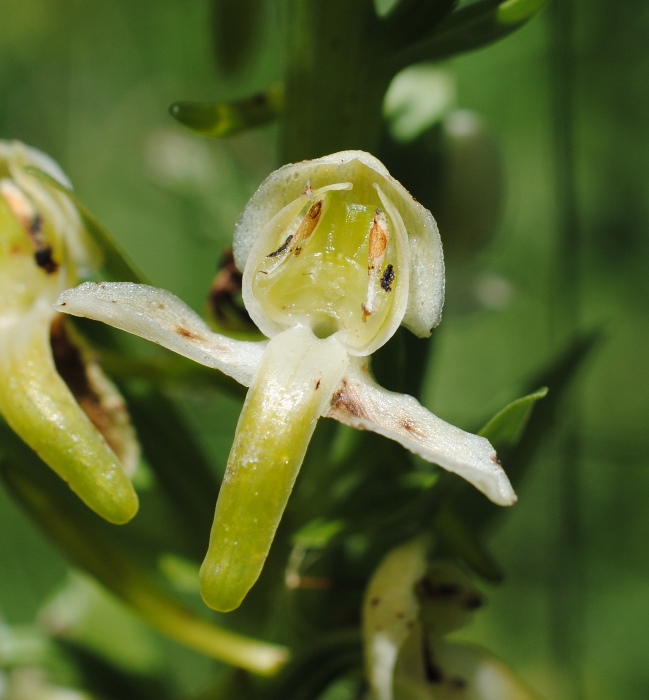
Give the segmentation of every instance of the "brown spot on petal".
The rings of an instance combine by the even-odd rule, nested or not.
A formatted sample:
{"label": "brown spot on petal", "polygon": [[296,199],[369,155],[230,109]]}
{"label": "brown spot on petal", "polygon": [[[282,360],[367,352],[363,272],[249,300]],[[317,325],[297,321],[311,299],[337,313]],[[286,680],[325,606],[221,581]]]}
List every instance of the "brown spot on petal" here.
{"label": "brown spot on petal", "polygon": [[204,337],[191,331],[183,326],[177,326],[174,330],[177,335],[188,340],[193,341],[202,341],[206,339]]}
{"label": "brown spot on petal", "polygon": [[342,388],[333,393],[330,404],[332,408],[350,416],[357,418],[366,418],[367,416],[362,408],[349,394],[347,390],[347,383],[344,379],[342,382]]}
{"label": "brown spot on petal", "polygon": [[419,429],[415,423],[407,419],[401,420],[401,425],[407,432],[411,434],[422,438],[427,436],[424,432]]}

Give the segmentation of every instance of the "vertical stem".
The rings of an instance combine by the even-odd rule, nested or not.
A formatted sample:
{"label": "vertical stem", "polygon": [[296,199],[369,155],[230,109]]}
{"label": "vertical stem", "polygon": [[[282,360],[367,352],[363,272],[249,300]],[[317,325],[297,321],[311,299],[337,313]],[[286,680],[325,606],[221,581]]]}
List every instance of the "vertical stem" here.
{"label": "vertical stem", "polygon": [[[552,71],[551,96],[554,139],[555,189],[558,237],[555,266],[557,273],[553,313],[555,338],[560,342],[577,331],[580,315],[580,258],[581,248],[576,183],[574,131],[574,102],[575,90],[573,52],[573,1],[564,0],[550,5],[550,59]],[[578,396],[573,394],[570,404],[563,407],[560,424],[556,425],[558,465],[558,532],[557,559],[553,584],[554,618],[553,622],[555,655],[563,666],[571,697],[577,699],[584,697],[581,669],[583,648],[583,608],[584,586],[582,551],[583,537],[581,524],[578,425]]]}
{"label": "vertical stem", "polygon": [[325,2],[286,0],[284,4],[286,31],[286,66],[285,71],[286,107],[281,128],[281,161],[288,162],[311,158],[346,149],[376,150],[381,123],[382,100],[392,74],[381,61],[381,48],[375,29],[377,22],[371,0],[329,0]]}

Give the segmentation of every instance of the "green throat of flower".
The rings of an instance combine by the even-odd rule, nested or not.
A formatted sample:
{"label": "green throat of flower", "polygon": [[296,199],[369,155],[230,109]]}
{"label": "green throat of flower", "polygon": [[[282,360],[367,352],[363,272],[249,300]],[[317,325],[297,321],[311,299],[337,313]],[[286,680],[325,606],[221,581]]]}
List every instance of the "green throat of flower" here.
{"label": "green throat of flower", "polygon": [[281,329],[302,325],[309,326],[317,337],[324,338],[338,333],[339,340],[351,350],[362,351],[382,330],[394,305],[393,300],[399,283],[396,227],[403,226],[389,201],[377,187],[365,191],[362,203],[348,182],[314,191],[308,186],[295,205],[302,208],[265,238],[266,249],[258,250],[257,262],[252,269],[251,291],[266,316]]}

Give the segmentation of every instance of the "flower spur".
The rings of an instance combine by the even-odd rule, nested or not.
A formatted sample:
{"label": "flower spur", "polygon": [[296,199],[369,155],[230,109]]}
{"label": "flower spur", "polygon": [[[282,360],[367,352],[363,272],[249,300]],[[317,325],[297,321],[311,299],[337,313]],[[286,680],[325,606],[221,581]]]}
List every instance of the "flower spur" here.
{"label": "flower spur", "polygon": [[375,157],[361,151],[346,151],[315,160],[287,165],[272,173],[254,194],[237,222],[234,238],[234,260],[243,273],[242,293],[247,312],[269,340],[256,342],[238,341],[213,332],[192,310],[169,292],[131,283],[88,283],[62,293],[56,306],[60,311],[99,320],[140,336],[223,373],[250,387],[240,416],[218,500],[208,551],[201,569],[201,592],[207,605],[223,612],[237,608],[260,574],[318,418],[329,417],[356,428],[370,430],[397,441],[425,459],[464,477],[498,505],[511,505],[517,499],[489,441],[443,422],[411,397],[387,391],[373,381],[367,358],[393,335],[401,323],[421,338],[440,322],[444,291],[444,267],[440,237],[433,216],[410,196]]}

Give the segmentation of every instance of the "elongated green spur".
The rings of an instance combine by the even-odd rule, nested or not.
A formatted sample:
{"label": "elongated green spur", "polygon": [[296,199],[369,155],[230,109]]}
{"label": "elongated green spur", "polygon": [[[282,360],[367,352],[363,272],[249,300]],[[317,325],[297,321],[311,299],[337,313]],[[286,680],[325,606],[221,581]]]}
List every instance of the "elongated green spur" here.
{"label": "elongated green spur", "polygon": [[510,505],[517,499],[489,441],[461,430],[436,417],[411,397],[390,392],[377,385],[369,372],[368,357],[391,338],[401,323],[418,336],[427,336],[440,321],[444,292],[444,265],[439,233],[431,213],[414,200],[375,157],[360,151],[348,151],[285,166],[271,174],[254,194],[237,223],[234,238],[234,260],[243,273],[243,299],[250,316],[268,339],[260,342],[236,341],[213,332],[194,312],[169,292],[131,283],[88,283],[62,293],[55,307],[63,312],[95,319],[143,337],[226,374],[250,388],[241,413],[217,505],[208,552],[200,572],[203,600],[214,609],[228,611],[238,607],[261,571],[318,418],[324,415],[356,428],[374,431],[397,441],[420,456],[467,479],[497,504]]}

